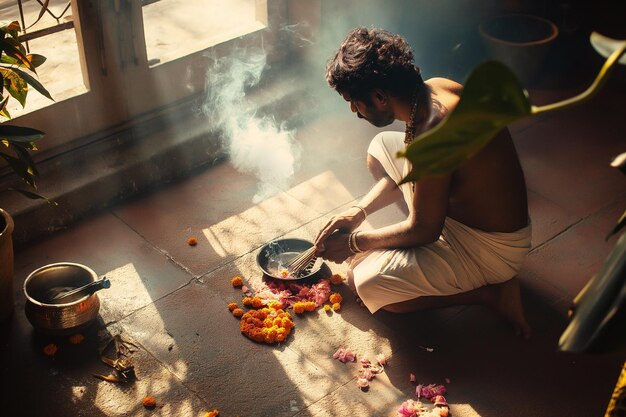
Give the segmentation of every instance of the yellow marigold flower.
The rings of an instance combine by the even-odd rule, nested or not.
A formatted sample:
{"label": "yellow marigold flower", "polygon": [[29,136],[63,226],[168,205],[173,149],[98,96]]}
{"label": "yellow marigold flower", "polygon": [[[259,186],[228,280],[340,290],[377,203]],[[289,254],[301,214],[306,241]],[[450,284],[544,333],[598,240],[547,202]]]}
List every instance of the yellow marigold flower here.
{"label": "yellow marigold flower", "polygon": [[333,311],[339,311],[341,308],[341,304],[339,303],[334,303],[332,306]]}
{"label": "yellow marigold flower", "polygon": [[330,279],[331,284],[336,285],[342,284],[344,281],[344,279],[342,275],[338,274],[333,274]]}
{"label": "yellow marigold flower", "polygon": [[231,312],[235,310],[238,306],[236,303],[233,302],[228,304],[228,308]]}
{"label": "yellow marigold flower", "polygon": [[232,314],[236,317],[242,317],[244,315],[244,311],[243,310],[239,308],[234,308],[236,309],[232,310]]}
{"label": "yellow marigold flower", "polygon": [[[274,318],[269,315],[273,313],[280,315],[284,313],[283,309],[276,310],[265,307],[258,310],[250,310],[243,315],[240,326],[240,332],[247,337],[257,342],[262,342],[270,344],[285,340],[293,327],[293,322],[289,319],[277,317]],[[279,335],[282,335],[281,341],[278,339]]]}
{"label": "yellow marigold flower", "polygon": [[268,307],[273,309],[276,310],[281,309],[282,305],[280,302],[276,301],[271,301],[268,305]]}
{"label": "yellow marigold flower", "polygon": [[216,409],[214,409],[214,410],[206,412],[204,416],[205,417],[218,417],[219,415],[219,411]]}
{"label": "yellow marigold flower", "polygon": [[317,306],[315,302],[311,301],[305,303],[305,310],[309,312],[311,312],[315,310]]}
{"label": "yellow marigold flower", "polygon": [[157,403],[155,398],[151,396],[147,396],[143,399],[143,403],[142,401],[144,407],[147,408],[151,409],[156,407]]}
{"label": "yellow marigold flower", "polygon": [[252,306],[252,298],[250,297],[244,297],[242,300],[243,305],[246,306]]}
{"label": "yellow marigold flower", "polygon": [[231,283],[233,287],[241,287],[243,284],[243,280],[241,276],[235,276],[231,279]]}
{"label": "yellow marigold flower", "polygon": [[324,308],[324,311],[329,312],[331,310],[331,306],[329,304],[325,304],[323,308]]}
{"label": "yellow marigold flower", "polygon": [[293,304],[293,309],[294,313],[299,314],[300,314],[304,313],[305,309],[305,306],[303,302],[297,302]]}
{"label": "yellow marigold flower", "polygon": [[71,335],[69,338],[70,343],[73,344],[80,344],[85,338],[82,334],[78,333],[77,334]]}
{"label": "yellow marigold flower", "polygon": [[331,304],[340,303],[343,301],[343,297],[338,293],[334,293],[330,295],[329,300]]}
{"label": "yellow marigold flower", "polygon": [[58,349],[58,347],[56,344],[52,343],[50,343],[43,348],[43,353],[48,356],[53,356],[57,353]]}

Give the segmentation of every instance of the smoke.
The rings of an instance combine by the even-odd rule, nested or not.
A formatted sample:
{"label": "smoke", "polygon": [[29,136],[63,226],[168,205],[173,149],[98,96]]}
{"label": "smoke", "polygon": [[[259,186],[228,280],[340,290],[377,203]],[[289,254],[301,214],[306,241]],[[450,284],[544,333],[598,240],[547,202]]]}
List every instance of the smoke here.
{"label": "smoke", "polygon": [[275,194],[281,189],[285,189],[290,183],[300,156],[300,149],[294,141],[295,130],[286,129],[284,123],[278,124],[273,116],[258,116],[258,106],[246,98],[246,91],[258,84],[266,66],[266,53],[260,49],[240,49],[225,57],[214,59],[207,73],[206,98],[203,107],[204,113],[208,116],[213,129],[220,132],[226,144],[231,163],[240,172],[256,176],[259,181],[257,192],[253,198],[253,202],[257,203]]}

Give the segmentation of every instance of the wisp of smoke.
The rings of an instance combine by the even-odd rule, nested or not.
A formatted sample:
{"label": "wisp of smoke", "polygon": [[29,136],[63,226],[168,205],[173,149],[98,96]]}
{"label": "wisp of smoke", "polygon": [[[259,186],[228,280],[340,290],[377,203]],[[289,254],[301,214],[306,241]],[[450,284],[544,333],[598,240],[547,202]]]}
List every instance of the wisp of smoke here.
{"label": "wisp of smoke", "polygon": [[277,124],[274,118],[269,116],[258,117],[256,106],[246,99],[246,90],[259,83],[266,64],[266,53],[261,50],[250,51],[242,49],[226,57],[215,60],[207,72],[206,99],[202,109],[208,117],[213,129],[220,131],[225,141],[231,162],[239,172],[253,174],[259,179],[258,190],[252,201],[257,203],[269,197],[289,185],[299,158],[300,150],[294,142],[295,131],[286,129],[283,124]]}

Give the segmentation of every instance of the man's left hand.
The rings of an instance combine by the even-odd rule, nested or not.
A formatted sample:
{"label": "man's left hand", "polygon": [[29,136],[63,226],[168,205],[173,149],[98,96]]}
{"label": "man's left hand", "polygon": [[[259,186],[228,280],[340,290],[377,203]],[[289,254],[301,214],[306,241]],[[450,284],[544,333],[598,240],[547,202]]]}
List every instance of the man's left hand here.
{"label": "man's left hand", "polygon": [[323,245],[324,249],[320,256],[324,259],[339,264],[343,262],[354,254],[350,251],[349,244],[349,238],[350,234],[336,231],[325,239]]}

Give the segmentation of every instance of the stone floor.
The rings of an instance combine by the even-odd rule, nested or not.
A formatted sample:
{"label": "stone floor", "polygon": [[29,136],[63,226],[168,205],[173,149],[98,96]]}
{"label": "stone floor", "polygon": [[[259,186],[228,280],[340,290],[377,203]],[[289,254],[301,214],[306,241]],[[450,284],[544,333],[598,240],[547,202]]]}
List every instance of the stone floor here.
{"label": "stone floor", "polygon": [[[567,324],[566,311],[571,300],[603,262],[615,241],[603,239],[626,206],[626,179],[608,164],[612,157],[625,150],[623,129],[624,85],[611,83],[593,102],[559,114],[515,124],[511,128],[526,173],[533,226],[532,250],[520,275],[525,306],[535,333],[529,342],[519,341],[505,322],[484,307],[468,306],[399,316],[383,313],[372,315],[357,305],[344,284],[333,288],[346,297],[341,312],[329,314],[321,310],[294,318],[296,326],[286,343],[275,346],[257,344],[240,335],[239,324],[225,306],[242,295],[230,285],[230,278],[239,274],[254,289],[262,278],[254,260],[262,244],[287,235],[311,239],[330,214],[357,201],[372,185],[364,167],[366,143],[378,130],[354,118],[340,102],[341,110],[325,112],[296,131],[303,157],[291,185],[258,203],[252,203],[258,185],[255,177],[239,173],[227,162],[103,212],[45,240],[38,241],[16,254],[16,308],[11,320],[3,325],[0,406],[2,416],[203,416],[206,411],[220,409],[220,416],[394,416],[400,403],[415,396],[410,372],[422,383],[446,383],[453,416],[555,416],[586,417],[603,415],[626,354],[622,351],[593,354],[559,353],[557,343]],[[81,262],[110,279],[112,287],[99,293],[101,304],[99,323],[84,332],[85,341],[75,346],[65,338],[36,334],[24,315],[23,279],[41,265],[62,261]],[[98,359],[98,339],[120,333],[138,346],[134,356],[138,381],[117,385],[93,377],[111,371]],[[356,386],[357,364],[336,362],[331,355],[340,347],[351,348],[361,357],[386,354],[390,362],[365,393]],[[538,89],[530,91],[534,103],[546,103],[572,95],[573,91]],[[367,228],[399,219],[399,212],[391,208],[369,217]],[[141,405],[146,394],[156,397],[157,408],[149,411]],[[53,359],[41,352],[49,342],[60,347]],[[332,272],[344,272],[342,265],[326,264]],[[200,241],[194,248],[186,244],[192,234]]]}

